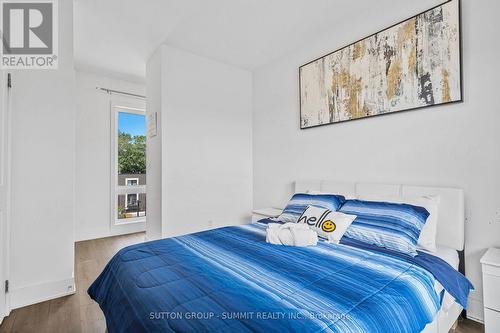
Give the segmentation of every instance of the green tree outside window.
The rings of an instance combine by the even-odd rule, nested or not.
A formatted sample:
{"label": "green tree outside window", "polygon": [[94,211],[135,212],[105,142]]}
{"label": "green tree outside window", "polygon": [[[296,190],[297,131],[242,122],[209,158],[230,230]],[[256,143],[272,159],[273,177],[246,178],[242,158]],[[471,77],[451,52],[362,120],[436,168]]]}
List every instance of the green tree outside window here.
{"label": "green tree outside window", "polygon": [[131,134],[119,131],[118,136],[118,170],[119,174],[146,174],[146,137],[143,135],[132,136]]}

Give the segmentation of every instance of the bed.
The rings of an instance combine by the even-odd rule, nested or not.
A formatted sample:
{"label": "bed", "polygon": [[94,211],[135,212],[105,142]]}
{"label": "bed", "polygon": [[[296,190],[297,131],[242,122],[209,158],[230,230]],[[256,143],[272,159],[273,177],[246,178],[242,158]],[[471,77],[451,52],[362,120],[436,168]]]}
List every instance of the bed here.
{"label": "bed", "polygon": [[[270,332],[274,331],[317,332],[447,332],[465,306],[471,285],[456,269],[457,259],[449,249],[460,250],[460,235],[455,232],[457,226],[463,227],[463,205],[463,193],[459,190],[395,186],[394,190],[400,195],[405,191],[438,191],[442,199],[443,224],[453,220],[454,239],[441,240],[439,236],[445,229],[438,227],[438,237],[441,248],[450,255],[446,258],[421,252],[416,258],[349,240],[336,244],[321,242],[317,246],[305,248],[272,245],[265,242],[265,229],[270,220],[263,220],[253,224],[221,228],[188,235],[134,245],[121,250],[114,256],[88,291],[104,312],[109,332]],[[296,190],[313,189],[312,182],[296,182]],[[339,184],[319,182],[317,190],[328,190],[322,184],[334,186],[339,190]],[[388,191],[392,187],[368,188],[379,192]],[[346,194],[348,186],[341,190]]]}

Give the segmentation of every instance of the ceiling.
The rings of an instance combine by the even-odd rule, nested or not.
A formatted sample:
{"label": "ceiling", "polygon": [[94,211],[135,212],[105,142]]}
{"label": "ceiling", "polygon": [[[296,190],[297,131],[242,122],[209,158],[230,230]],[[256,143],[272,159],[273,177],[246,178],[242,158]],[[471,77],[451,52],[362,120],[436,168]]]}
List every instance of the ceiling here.
{"label": "ceiling", "polygon": [[146,60],[160,44],[166,43],[193,53],[247,69],[252,70],[268,63],[298,48],[314,36],[328,29],[349,24],[349,17],[362,13],[372,15],[394,13],[396,22],[426,9],[442,1],[434,0],[377,0],[168,0],[74,0],[75,63],[78,69],[111,74],[138,81],[144,81]]}

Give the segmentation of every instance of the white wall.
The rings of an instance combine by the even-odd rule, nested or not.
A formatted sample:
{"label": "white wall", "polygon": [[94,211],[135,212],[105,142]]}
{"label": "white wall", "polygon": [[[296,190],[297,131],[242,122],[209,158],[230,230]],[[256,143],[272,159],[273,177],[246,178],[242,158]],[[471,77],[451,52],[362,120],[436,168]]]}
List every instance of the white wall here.
{"label": "white wall", "polygon": [[147,64],[146,75],[146,85],[148,93],[147,104],[147,120],[149,124],[151,115],[156,115],[157,119],[157,132],[155,136],[147,137],[147,176],[148,191],[147,214],[148,222],[146,225],[146,234],[148,240],[158,239],[162,237],[162,184],[163,180],[162,173],[162,126],[161,122],[162,106],[162,86],[164,75],[162,63],[163,58],[164,46],[160,46],[150,58]]}
{"label": "white wall", "polygon": [[[7,267],[9,259],[8,254],[10,235],[7,222],[10,215],[10,135],[11,131],[10,126],[10,109],[8,105],[7,73],[3,70],[0,70],[0,281],[7,280]],[[0,289],[0,324],[7,313],[8,304],[6,304],[6,297],[4,289]]]}
{"label": "white wall", "polygon": [[111,180],[111,111],[110,106],[112,101],[122,101],[126,103],[145,103],[136,98],[119,95],[110,95],[95,88],[100,87],[128,92],[145,96],[145,84],[130,82],[100,75],[77,71],[76,76],[76,174],[75,178],[76,188],[76,219],[75,236],[77,241],[82,240],[99,238],[145,230],[143,224],[132,224],[117,226],[111,226],[111,204],[110,200]]}
{"label": "white wall", "polygon": [[253,160],[254,170],[254,208],[284,204],[291,194],[292,181],[296,179],[324,179],[462,187],[466,194],[466,273],[478,290],[471,295],[469,316],[482,319],[482,289],[479,259],[488,246],[500,246],[500,181],[498,175],[500,168],[500,114],[497,99],[497,78],[500,73],[500,64],[497,58],[500,48],[496,42],[498,31],[497,14],[500,9],[500,3],[493,0],[479,1],[463,1],[464,79],[465,103],[425,109],[299,131],[298,67],[312,59],[345,45],[413,14],[387,11],[378,15],[363,12],[345,24],[305,44],[301,49],[254,72]]}
{"label": "white wall", "polygon": [[[162,159],[162,236],[166,237],[198,231],[219,226],[245,223],[250,221],[252,201],[251,113],[252,109],[252,77],[250,72],[202,57],[168,46],[161,46],[161,66],[153,67],[154,63],[158,64],[157,53],[152,57],[148,69],[148,76],[155,72],[161,71],[161,97],[154,97],[155,92],[148,91],[149,98],[155,98],[156,108],[161,108],[161,154],[149,156]],[[148,163],[158,163],[151,159]],[[147,81],[154,80],[148,77]]]}
{"label": "white wall", "polygon": [[74,219],[75,116],[74,71],[73,58],[72,1],[59,1],[59,70],[25,70],[13,71],[12,108],[12,198],[10,266],[11,304],[14,308],[73,291]]}

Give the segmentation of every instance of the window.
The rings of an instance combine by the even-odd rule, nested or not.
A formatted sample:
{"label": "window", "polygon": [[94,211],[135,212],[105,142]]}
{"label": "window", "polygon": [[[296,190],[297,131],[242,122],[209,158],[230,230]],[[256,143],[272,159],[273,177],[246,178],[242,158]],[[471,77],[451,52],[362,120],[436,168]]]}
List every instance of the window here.
{"label": "window", "polygon": [[126,208],[128,208],[128,206],[132,206],[137,205],[137,204],[139,200],[139,194],[137,193],[135,194],[127,194]]}
{"label": "window", "polygon": [[[139,201],[139,194],[137,193],[133,193],[131,194],[127,194],[127,199],[125,202],[125,208],[136,205]],[[135,186],[139,185],[139,178],[126,178],[125,181],[126,186]]]}
{"label": "window", "polygon": [[134,108],[116,105],[112,105],[112,146],[113,150],[112,155],[112,222],[116,225],[127,223],[145,222],[146,215],[146,129],[145,110],[138,108]]}
{"label": "window", "polygon": [[137,178],[126,178],[126,185],[129,186],[135,186],[139,184],[139,179]]}

